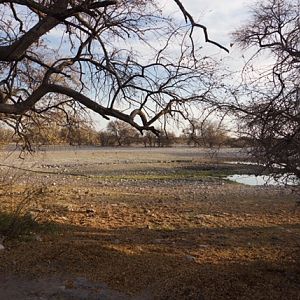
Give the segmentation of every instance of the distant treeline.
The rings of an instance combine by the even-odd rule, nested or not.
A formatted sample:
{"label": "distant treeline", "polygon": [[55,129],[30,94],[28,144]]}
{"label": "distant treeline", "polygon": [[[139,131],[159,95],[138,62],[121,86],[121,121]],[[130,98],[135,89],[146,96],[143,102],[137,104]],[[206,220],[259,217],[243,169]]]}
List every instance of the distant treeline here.
{"label": "distant treeline", "polygon": [[[234,138],[229,135],[225,129],[214,123],[200,124],[194,124],[183,130],[182,134],[176,136],[173,132],[161,131],[161,135],[157,136],[150,132],[146,132],[142,135],[132,127],[126,123],[117,120],[109,122],[105,130],[97,131],[87,122],[79,122],[70,126],[58,126],[56,123],[45,126],[33,126],[26,128],[26,133],[23,133],[27,140],[34,145],[61,145],[65,144],[72,145],[81,145],[114,146],[121,146],[142,145],[146,147],[169,147],[175,145],[187,145],[197,147],[219,147],[223,146],[232,147],[246,147],[252,143],[246,138]],[[21,143],[20,135],[6,127],[0,127],[0,144],[4,145],[14,143]]]}

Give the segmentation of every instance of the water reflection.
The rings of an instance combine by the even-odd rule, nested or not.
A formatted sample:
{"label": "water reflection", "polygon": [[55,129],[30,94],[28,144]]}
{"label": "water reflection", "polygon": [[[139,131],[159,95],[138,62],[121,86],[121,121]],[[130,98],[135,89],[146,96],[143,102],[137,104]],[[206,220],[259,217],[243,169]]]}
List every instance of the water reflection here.
{"label": "water reflection", "polygon": [[226,177],[226,179],[237,182],[243,184],[255,186],[264,185],[272,185],[276,186],[281,185],[299,185],[300,183],[298,178],[298,181],[296,177],[291,177],[287,179],[286,180],[286,176],[284,176],[280,177],[275,180],[275,178],[271,176],[263,175],[255,176],[257,175],[248,175],[244,174],[242,175],[234,174],[236,175],[231,175]]}

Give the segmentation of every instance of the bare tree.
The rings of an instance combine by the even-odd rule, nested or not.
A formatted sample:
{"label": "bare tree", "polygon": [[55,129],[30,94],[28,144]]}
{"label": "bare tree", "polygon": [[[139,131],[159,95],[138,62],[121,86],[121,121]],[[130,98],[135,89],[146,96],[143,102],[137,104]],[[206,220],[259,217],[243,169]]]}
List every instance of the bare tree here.
{"label": "bare tree", "polygon": [[155,147],[155,145],[157,141],[157,136],[151,132],[146,132],[148,133],[144,134],[142,138],[141,139],[141,140],[145,147]]}
{"label": "bare tree", "polygon": [[65,143],[72,145],[95,145],[99,142],[98,139],[98,135],[97,131],[93,128],[92,124],[85,119],[80,118],[76,115],[72,117],[69,116],[68,122],[64,125],[58,130],[60,142]]}
{"label": "bare tree", "polygon": [[156,143],[158,147],[170,147],[175,143],[176,137],[174,133],[172,132],[167,132],[165,129],[159,136],[155,137],[155,142],[154,146]]}
{"label": "bare tree", "polygon": [[[291,0],[264,0],[254,7],[251,18],[248,23],[235,33],[235,40],[244,48],[256,49],[256,52],[243,69],[245,81],[240,90],[240,94],[235,94],[236,98],[246,96],[249,101],[240,105],[237,110],[245,125],[242,129],[251,137],[254,144],[252,153],[259,162],[273,172],[293,174],[300,178],[300,49],[300,2]],[[255,58],[267,57],[271,60],[270,68],[258,69]]]}
{"label": "bare tree", "polygon": [[199,48],[194,38],[198,28],[204,33],[205,41],[226,50],[222,45],[210,40],[205,26],[197,23],[179,0],[174,0],[186,23],[185,25],[164,15],[164,9],[156,0],[80,0],[0,0],[0,119],[12,127],[18,134],[22,135],[28,119],[51,118],[51,110],[64,110],[67,119],[70,113],[85,109],[94,111],[105,119],[114,117],[131,125],[141,132],[148,130],[158,134],[153,124],[160,118],[177,113],[186,118],[190,105],[208,102],[214,97],[213,91],[219,81],[214,79],[215,65],[214,60],[199,56]]}
{"label": "bare tree", "polygon": [[126,145],[127,147],[138,140],[138,132],[132,127],[128,124],[124,122],[117,120],[115,121],[111,121],[108,123],[106,132],[111,138],[111,142],[113,142],[113,145],[122,146]]}
{"label": "bare tree", "polygon": [[185,134],[188,145],[194,144],[194,146],[211,147],[209,148],[216,147],[220,147],[224,145],[229,139],[227,132],[224,126],[224,124],[207,120],[201,121],[196,120],[192,120],[189,127],[184,130],[184,134]]}
{"label": "bare tree", "polygon": [[0,126],[0,147],[3,143],[4,145],[9,143],[12,142],[13,135],[13,131],[7,128]]}
{"label": "bare tree", "polygon": [[98,134],[98,138],[100,145],[104,147],[111,146],[115,146],[115,140],[112,135],[105,130],[101,130]]}

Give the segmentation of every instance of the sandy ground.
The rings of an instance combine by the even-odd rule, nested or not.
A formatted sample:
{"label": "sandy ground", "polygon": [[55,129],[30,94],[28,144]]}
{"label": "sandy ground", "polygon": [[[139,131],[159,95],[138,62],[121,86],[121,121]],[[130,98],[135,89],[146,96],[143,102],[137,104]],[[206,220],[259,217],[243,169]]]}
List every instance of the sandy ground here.
{"label": "sandy ground", "polygon": [[[1,153],[0,219],[11,218],[18,207],[21,213],[18,220],[23,226],[22,234],[13,239],[5,238],[3,242],[5,249],[0,252],[0,300],[39,299],[262,299],[300,299],[300,208],[296,204],[299,197],[291,187],[269,186],[247,186],[228,182],[223,176],[234,173],[257,172],[256,168],[243,165],[234,165],[227,162],[246,158],[237,149],[223,150],[218,153],[201,149],[182,148],[178,149],[109,149],[67,149],[42,152],[22,160],[17,159],[17,154]],[[28,219],[37,221],[25,232]],[[13,169],[5,167],[15,165]]]}

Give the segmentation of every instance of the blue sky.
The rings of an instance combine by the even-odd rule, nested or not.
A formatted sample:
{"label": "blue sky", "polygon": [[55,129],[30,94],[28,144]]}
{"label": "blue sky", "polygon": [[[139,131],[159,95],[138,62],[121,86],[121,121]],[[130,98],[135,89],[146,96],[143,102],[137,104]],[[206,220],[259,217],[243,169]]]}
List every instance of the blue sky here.
{"label": "blue sky", "polygon": [[[204,42],[204,36],[202,30],[198,29],[195,33],[194,37],[199,45],[203,46],[203,55],[213,56],[218,59],[223,57],[223,62],[226,62],[227,65],[234,70],[241,70],[243,63],[242,55],[245,54],[236,45],[229,47],[232,42],[231,34],[242,25],[246,23],[249,16],[249,6],[255,4],[255,0],[232,0],[228,1],[224,0],[182,0],[182,2],[185,7],[193,16],[196,21],[206,26],[207,27],[210,38],[226,47],[230,50],[229,54],[215,46]],[[170,0],[159,0],[159,3],[164,7],[163,12],[164,14],[173,16],[177,19],[184,21],[183,17],[174,1]],[[59,45],[61,41],[61,35],[63,31],[60,29],[56,28],[47,35],[50,41],[55,45]],[[94,116],[97,114],[92,114],[95,120],[95,124],[98,129],[104,128],[107,123],[103,118]],[[64,52],[65,43],[62,43],[60,51]],[[130,43],[132,46],[133,42],[131,39]],[[147,56],[145,52],[145,57]]]}

